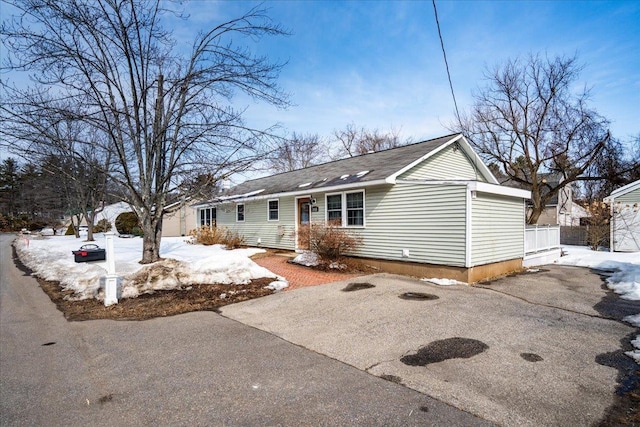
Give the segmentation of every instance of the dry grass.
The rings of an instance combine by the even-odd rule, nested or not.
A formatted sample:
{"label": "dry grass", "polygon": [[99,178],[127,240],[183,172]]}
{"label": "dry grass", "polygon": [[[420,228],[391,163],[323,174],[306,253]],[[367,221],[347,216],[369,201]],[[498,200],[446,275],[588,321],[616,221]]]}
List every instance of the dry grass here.
{"label": "dry grass", "polygon": [[193,238],[195,243],[206,245],[222,244],[228,249],[234,249],[245,246],[245,241],[244,237],[234,231],[232,231],[225,227],[212,227],[205,226],[189,231],[188,235]]}

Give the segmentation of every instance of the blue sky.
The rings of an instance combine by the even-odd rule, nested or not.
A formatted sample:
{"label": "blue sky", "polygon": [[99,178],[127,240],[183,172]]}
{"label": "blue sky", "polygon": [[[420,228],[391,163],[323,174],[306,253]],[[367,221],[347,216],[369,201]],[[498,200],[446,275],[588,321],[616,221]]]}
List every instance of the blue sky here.
{"label": "blue sky", "polygon": [[[371,129],[387,130],[393,128],[416,141],[449,133],[445,126],[452,122],[454,111],[431,1],[351,1],[347,2],[311,1],[269,1],[264,3],[271,17],[291,32],[291,36],[260,41],[256,49],[272,58],[289,61],[280,76],[280,85],[292,95],[293,106],[284,111],[251,102],[239,96],[236,100],[249,106],[246,117],[249,122],[264,125],[278,122],[291,131],[327,136],[351,123]],[[443,1],[436,2],[458,107],[467,111],[473,103],[473,91],[484,85],[484,70],[515,57],[537,52],[552,56],[577,54],[584,68],[577,86],[591,88],[591,106],[610,120],[613,135],[626,141],[640,132],[640,1]],[[191,30],[237,16],[259,2],[226,2],[192,1],[184,5],[193,18]],[[185,27],[180,27],[178,35],[187,37]]]}
{"label": "blue sky", "polygon": [[[251,47],[275,60],[288,61],[280,76],[279,83],[291,96],[292,106],[286,110],[256,103],[244,96],[237,96],[234,101],[239,108],[249,107],[244,117],[250,125],[264,127],[279,123],[290,132],[311,133],[328,138],[335,129],[342,129],[348,124],[384,131],[394,128],[404,137],[418,141],[450,133],[445,127],[453,121],[454,111],[431,1],[268,1],[263,3],[272,18],[290,32],[290,36],[264,39]],[[440,1],[436,4],[458,105],[461,111],[467,111],[473,103],[473,91],[484,85],[483,71],[508,59],[533,53],[570,56],[577,53],[584,69],[577,87],[591,87],[591,106],[610,120],[613,135],[625,141],[640,133],[640,1]],[[186,22],[171,21],[179,47],[189,50],[196,32],[240,15],[260,2],[194,0],[182,2],[191,19]]]}

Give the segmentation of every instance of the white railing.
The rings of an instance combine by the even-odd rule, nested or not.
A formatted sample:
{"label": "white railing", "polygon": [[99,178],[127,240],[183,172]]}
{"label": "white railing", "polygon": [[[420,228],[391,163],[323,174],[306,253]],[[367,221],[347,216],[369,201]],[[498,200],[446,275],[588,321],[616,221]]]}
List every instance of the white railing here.
{"label": "white railing", "polygon": [[558,248],[560,247],[560,226],[550,226],[552,225],[542,226],[535,225],[533,226],[527,226],[525,230],[525,254],[529,254],[543,251]]}

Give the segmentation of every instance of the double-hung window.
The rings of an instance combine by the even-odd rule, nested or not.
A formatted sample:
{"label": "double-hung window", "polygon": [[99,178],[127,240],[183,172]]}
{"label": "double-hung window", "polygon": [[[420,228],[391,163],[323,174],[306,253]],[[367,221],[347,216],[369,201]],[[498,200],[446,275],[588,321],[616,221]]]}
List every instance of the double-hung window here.
{"label": "double-hung window", "polygon": [[216,208],[204,208],[200,210],[200,221],[199,223],[201,227],[210,227],[215,226],[216,222]]}
{"label": "double-hung window", "polygon": [[346,193],[346,226],[364,226],[364,192],[359,192],[355,193]]}
{"label": "double-hung window", "polygon": [[364,203],[364,191],[326,195],[326,215],[327,221],[335,221],[343,227],[364,227],[364,212],[365,208]]}
{"label": "double-hung window", "polygon": [[239,222],[244,222],[245,218],[245,205],[243,204],[237,204],[236,207],[236,221]]}
{"label": "double-hung window", "polygon": [[268,203],[268,221],[278,221],[279,219],[279,200],[275,199],[276,200],[269,200]]}
{"label": "double-hung window", "polygon": [[331,222],[332,221],[336,221],[342,223],[342,194],[337,194],[333,195],[327,195],[327,220]]}

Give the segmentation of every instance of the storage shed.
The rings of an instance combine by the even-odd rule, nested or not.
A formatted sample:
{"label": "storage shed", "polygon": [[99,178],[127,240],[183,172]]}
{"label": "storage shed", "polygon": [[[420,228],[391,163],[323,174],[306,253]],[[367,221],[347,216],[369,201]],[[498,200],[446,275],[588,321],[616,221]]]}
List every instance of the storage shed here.
{"label": "storage shed", "polygon": [[418,143],[350,158],[248,181],[233,188],[224,195],[212,201],[194,206],[198,211],[214,209],[218,226],[224,226],[241,234],[249,245],[295,250],[303,250],[297,238],[299,226],[311,222],[337,221],[362,237],[362,245],[349,255],[362,258],[383,270],[424,277],[446,277],[470,283],[520,269],[524,253],[525,202],[531,192],[499,185],[496,179],[460,133]]}
{"label": "storage shed", "polygon": [[604,201],[610,204],[611,214],[610,231],[611,251],[628,252],[633,252],[640,251],[640,180],[637,180],[612,192]]}

